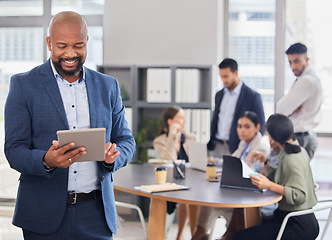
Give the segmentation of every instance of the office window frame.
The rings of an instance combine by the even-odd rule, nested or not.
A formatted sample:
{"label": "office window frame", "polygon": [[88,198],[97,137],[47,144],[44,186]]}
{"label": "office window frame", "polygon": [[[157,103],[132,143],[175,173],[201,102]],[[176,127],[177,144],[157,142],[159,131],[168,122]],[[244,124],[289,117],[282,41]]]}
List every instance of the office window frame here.
{"label": "office window frame", "polygon": [[[47,48],[45,38],[47,35],[49,22],[52,17],[51,11],[52,5],[52,0],[43,0],[43,14],[36,16],[0,16],[0,28],[42,28],[42,35],[43,39],[42,40],[43,44],[42,57],[40,64],[46,61],[49,57],[49,52]],[[101,27],[103,30],[103,14],[101,15],[83,15],[87,23],[89,28],[92,27]],[[1,157],[1,161],[6,159],[5,158],[3,150],[0,151]],[[0,196],[7,196],[5,191],[3,193],[1,188],[0,192]],[[4,123],[3,118],[4,113],[1,113],[1,119],[0,123],[2,124]],[[103,44],[101,51],[104,55],[103,49]],[[101,57],[101,64],[103,60]],[[97,37],[100,37],[99,33]]]}

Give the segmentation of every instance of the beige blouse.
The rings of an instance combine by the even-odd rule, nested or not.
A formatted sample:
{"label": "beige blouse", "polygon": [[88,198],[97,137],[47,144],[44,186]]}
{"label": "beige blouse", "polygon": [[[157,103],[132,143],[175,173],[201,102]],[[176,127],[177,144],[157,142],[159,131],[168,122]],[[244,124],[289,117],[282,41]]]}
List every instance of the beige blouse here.
{"label": "beige blouse", "polygon": [[[176,134],[170,134],[167,136],[166,134],[162,134],[155,138],[153,142],[153,146],[159,155],[161,159],[170,160],[174,160],[178,158],[178,156],[177,147],[180,141],[181,136],[181,132],[180,132]],[[188,134],[184,134],[187,142],[188,139],[189,140],[196,140],[194,135]],[[186,143],[186,142],[184,142],[183,147],[188,157],[188,147]]]}

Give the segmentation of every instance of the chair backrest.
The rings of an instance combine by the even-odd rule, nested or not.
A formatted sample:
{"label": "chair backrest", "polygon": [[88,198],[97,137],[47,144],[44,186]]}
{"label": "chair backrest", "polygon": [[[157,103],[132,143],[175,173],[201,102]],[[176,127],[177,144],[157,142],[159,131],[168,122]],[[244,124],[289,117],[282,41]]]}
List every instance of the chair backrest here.
{"label": "chair backrest", "polygon": [[329,226],[332,216],[332,200],[321,200],[311,209],[293,212],[287,214],[283,221],[281,226],[277,237],[276,240],[280,240],[282,236],[284,231],[287,224],[288,219],[295,216],[305,215],[308,214],[329,209],[329,214],[326,220],[324,219],[326,222],[322,233],[321,240],[323,240],[325,236],[327,230]]}
{"label": "chair backrest", "polygon": [[148,236],[147,235],[147,230],[144,217],[142,211],[137,205],[127,203],[116,201],[115,200],[115,204],[117,207],[121,207],[128,208],[136,210],[139,216],[141,223],[143,231],[143,233],[146,240]]}

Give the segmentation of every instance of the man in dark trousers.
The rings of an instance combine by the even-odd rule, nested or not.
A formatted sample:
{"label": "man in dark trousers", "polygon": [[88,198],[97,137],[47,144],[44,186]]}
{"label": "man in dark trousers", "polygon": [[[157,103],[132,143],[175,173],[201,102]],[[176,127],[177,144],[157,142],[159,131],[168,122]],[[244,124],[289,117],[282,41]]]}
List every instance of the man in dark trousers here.
{"label": "man in dark trousers", "polygon": [[[125,118],[125,110],[121,100],[119,86],[116,79],[89,69],[83,66],[87,55],[87,44],[88,38],[86,21],[76,12],[60,12],[53,17],[49,26],[49,34],[46,38],[47,46],[52,56],[45,63],[27,72],[11,76],[10,88],[5,107],[5,153],[10,166],[21,173],[13,224],[23,229],[24,240],[46,240],[77,239],[92,240],[96,239],[111,240],[116,232],[116,213],[113,188],[113,172],[125,166],[131,159],[135,150],[135,142]],[[59,146],[56,133],[59,130],[87,129],[86,128],[106,128],[105,149],[105,161],[96,161],[78,162],[79,158],[87,153],[85,147],[80,147],[68,152],[67,149],[74,147],[76,143],[70,143],[64,146]]]}
{"label": "man in dark trousers", "polygon": [[[236,150],[240,141],[237,132],[237,122],[240,115],[247,111],[252,111],[257,114],[261,127],[260,132],[263,133],[265,126],[265,119],[263,106],[260,94],[250,88],[238,78],[238,64],[234,59],[226,58],[219,64],[220,74],[224,87],[224,88],[217,92],[215,98],[215,109],[211,125],[211,136],[207,146],[211,156],[220,159],[224,155],[229,155]],[[214,216],[219,215],[224,216],[226,223],[230,221],[232,214],[232,209],[216,209],[212,207],[201,207],[196,229],[194,234],[192,240],[198,240],[207,238],[208,228],[211,226]]]}

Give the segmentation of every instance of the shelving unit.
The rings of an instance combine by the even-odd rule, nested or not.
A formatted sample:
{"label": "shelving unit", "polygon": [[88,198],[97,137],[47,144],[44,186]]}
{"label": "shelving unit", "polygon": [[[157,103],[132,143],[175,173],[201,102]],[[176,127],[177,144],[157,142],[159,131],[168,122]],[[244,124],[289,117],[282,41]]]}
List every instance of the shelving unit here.
{"label": "shelving unit", "polygon": [[[180,66],[176,65],[166,66],[154,66],[150,65],[146,66],[136,65],[100,65],[97,70],[114,77],[119,81],[123,102],[126,107],[126,111],[130,112],[130,119],[127,118],[137,142],[137,150],[133,161],[146,161],[147,156],[143,156],[147,148],[152,148],[152,142],[158,132],[161,121],[161,114],[163,109],[171,105],[178,105],[187,111],[191,109],[196,109],[211,110],[211,104],[212,66]],[[206,136],[207,128],[209,133],[210,124],[209,117],[206,121],[206,110],[205,115],[204,133]],[[187,124],[191,123],[192,119],[187,119]],[[163,97],[157,94],[164,94]],[[150,94],[156,94],[158,95],[148,95]]]}

